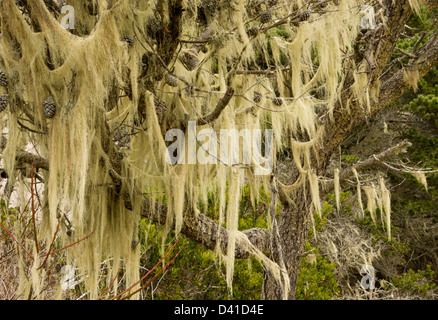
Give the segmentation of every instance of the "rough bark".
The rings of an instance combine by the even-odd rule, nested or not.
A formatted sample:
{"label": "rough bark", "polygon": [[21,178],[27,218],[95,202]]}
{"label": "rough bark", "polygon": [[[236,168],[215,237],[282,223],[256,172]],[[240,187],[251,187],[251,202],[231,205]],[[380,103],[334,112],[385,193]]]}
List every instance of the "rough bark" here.
{"label": "rough bark", "polygon": [[[282,203],[281,211],[278,220],[280,239],[284,262],[287,270],[290,281],[290,290],[287,299],[294,299],[295,295],[301,259],[301,255],[304,251],[309,229],[309,207],[310,194],[303,188],[299,188],[292,196],[293,202],[286,203]],[[278,284],[271,273],[267,272],[265,273],[262,296],[265,300],[278,300],[283,299],[282,292]]]}

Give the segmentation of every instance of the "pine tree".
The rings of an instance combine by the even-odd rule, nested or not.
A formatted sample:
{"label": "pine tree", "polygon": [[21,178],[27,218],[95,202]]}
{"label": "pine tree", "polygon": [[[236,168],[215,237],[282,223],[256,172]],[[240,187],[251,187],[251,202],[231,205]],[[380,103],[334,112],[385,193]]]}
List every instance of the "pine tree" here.
{"label": "pine tree", "polygon": [[[395,42],[404,31],[405,23],[419,4],[413,0],[372,2],[384,14],[377,16],[378,27],[363,34],[360,30],[360,7],[369,1],[345,0],[323,2],[280,1],[258,4],[265,11],[251,13],[247,6],[254,1],[239,1],[229,5],[219,5],[220,1],[170,0],[152,2],[114,1],[70,1],[75,8],[75,30],[65,30],[43,0],[27,1],[1,0],[0,5],[1,32],[0,49],[0,69],[9,76],[6,89],[10,106],[1,126],[8,128],[8,142],[2,151],[7,177],[17,177],[16,172],[35,168],[45,184],[41,217],[41,240],[50,244],[60,222],[59,242],[66,244],[76,240],[77,246],[68,253],[84,276],[84,286],[92,300],[100,295],[98,262],[123,259],[126,285],[139,280],[140,249],[132,244],[138,241],[139,216],[164,225],[161,234],[163,245],[170,233],[185,235],[212,250],[226,263],[226,284],[231,291],[236,258],[256,257],[266,270],[262,296],[267,299],[294,299],[301,259],[314,211],[320,212],[321,177],[325,176],[331,157],[353,129],[386,107],[438,63],[438,36],[427,34],[403,69],[392,68],[398,64],[391,59]],[[191,137],[192,133],[211,130],[219,137],[222,129],[239,129],[243,126],[250,132],[273,132],[273,150],[280,155],[288,152],[294,156],[288,173],[280,176],[273,166],[252,153],[248,164],[244,158],[231,165],[205,141],[184,139],[185,161],[169,162],[171,146],[177,136]],[[240,194],[245,184],[251,185],[251,199],[257,199],[262,185],[271,195],[270,228],[238,229]],[[21,293],[33,298],[38,292],[36,285],[45,278],[34,260],[32,279],[22,278]],[[207,191],[216,191],[219,206],[215,216],[206,216]],[[119,264],[108,264],[103,283],[108,284],[116,276]],[[272,101],[259,105],[255,92],[262,97],[279,96]],[[29,155],[25,150],[28,142],[35,146],[37,154]],[[248,150],[248,141],[239,139],[239,150]],[[201,8],[208,12],[207,19],[200,19]],[[136,36],[132,44],[121,35]],[[278,203],[281,209],[278,215],[274,212]],[[17,183],[30,183],[22,178]],[[210,164],[200,163],[199,157]]]}

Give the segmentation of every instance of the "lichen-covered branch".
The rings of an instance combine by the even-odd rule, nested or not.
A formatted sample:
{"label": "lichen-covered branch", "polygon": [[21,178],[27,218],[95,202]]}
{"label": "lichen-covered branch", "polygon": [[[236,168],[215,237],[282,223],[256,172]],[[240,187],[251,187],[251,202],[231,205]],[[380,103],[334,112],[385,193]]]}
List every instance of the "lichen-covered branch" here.
{"label": "lichen-covered branch", "polygon": [[29,152],[23,151],[19,151],[16,156],[17,163],[18,162],[20,162],[25,163],[30,165],[34,164],[34,166],[36,169],[40,168],[46,170],[50,169],[49,168],[49,161],[39,156]]}
{"label": "lichen-covered branch", "polygon": [[373,105],[373,111],[377,112],[377,111],[381,110],[387,106],[393,101],[398,98],[407,90],[412,87],[412,83],[405,76],[405,71],[406,70],[417,73],[417,80],[424,76],[429,71],[434,67],[438,65],[438,32],[436,32],[424,46],[418,49],[416,59],[412,59],[408,65],[406,65],[404,70],[402,69],[397,72],[390,78],[383,83],[380,90],[379,102]]}
{"label": "lichen-covered branch", "polygon": [[211,122],[218,118],[222,112],[228,104],[234,94],[234,88],[231,87],[230,86],[224,96],[220,99],[214,110],[209,114],[204,117],[200,118],[197,120],[197,124],[200,125],[206,124]]}
{"label": "lichen-covered branch", "polygon": [[[392,147],[376,155],[371,156],[365,160],[359,162],[353,166],[347,168],[341,171],[339,175],[339,181],[344,181],[354,176],[354,171],[358,172],[363,170],[379,168],[384,165],[384,161],[403,152],[412,145],[409,141],[403,139],[403,141]],[[334,183],[332,182],[324,186],[323,185],[321,192],[325,194],[332,192],[334,188]]]}

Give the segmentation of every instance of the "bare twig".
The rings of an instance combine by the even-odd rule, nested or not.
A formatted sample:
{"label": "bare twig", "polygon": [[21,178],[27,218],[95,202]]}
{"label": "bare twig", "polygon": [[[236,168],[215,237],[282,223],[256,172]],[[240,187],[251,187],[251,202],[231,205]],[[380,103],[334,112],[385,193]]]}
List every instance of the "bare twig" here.
{"label": "bare twig", "polygon": [[[60,223],[60,219],[58,219],[58,221],[57,228],[55,232],[52,240],[49,247],[48,252],[50,252],[52,248],[57,235],[59,231]],[[38,269],[40,269],[44,266],[48,259],[49,255],[48,253],[45,258],[44,260]]]}
{"label": "bare twig", "polygon": [[156,269],[161,262],[167,257],[179,241],[181,239],[181,235],[171,247],[165,255],[158,261],[156,265],[139,280],[123,291],[117,295],[110,299],[110,300],[114,300],[119,297],[125,293],[129,291],[146,278],[152,271]]}
{"label": "bare twig", "polygon": [[41,168],[45,170],[49,170],[49,161],[37,155],[24,151],[18,151],[16,157],[16,161],[26,163],[30,165],[33,163],[35,168]]}
{"label": "bare twig", "polygon": [[[377,155],[373,155],[364,161],[360,162],[355,165],[345,169],[340,172],[339,177],[339,181],[344,181],[353,176],[354,174],[354,170],[359,171],[378,167],[382,165],[385,165],[384,160],[403,152],[412,145],[409,141],[405,140],[396,145],[382,152]],[[322,192],[326,194],[330,192],[334,189],[334,183],[331,183],[322,188]]]}
{"label": "bare twig", "polygon": [[11,238],[13,240],[26,252],[31,259],[31,260],[35,260],[34,259],[31,253],[27,251],[25,247],[19,242],[5,226],[0,222],[0,225],[6,232]]}
{"label": "bare twig", "polygon": [[182,251],[183,248],[181,248],[171,260],[151,279],[144,284],[143,286],[136,290],[132,293],[127,296],[124,297],[120,300],[124,300],[130,298],[130,297],[146,287],[148,285],[165,270],[166,270],[169,265],[172,264]]}
{"label": "bare twig", "polygon": [[415,59],[417,58],[417,55],[416,54],[407,52],[397,47],[395,47],[395,51],[396,50],[409,57]]}
{"label": "bare twig", "polygon": [[110,285],[97,299],[98,300],[99,300],[110,290],[118,276],[119,273],[123,265],[123,263],[121,262],[118,270],[116,274],[116,275],[112,281]]}
{"label": "bare twig", "polygon": [[236,74],[240,74],[257,75],[265,75],[269,77],[275,76],[276,74],[276,72],[271,70],[238,70],[237,69]]}
{"label": "bare twig", "polygon": [[44,256],[53,254],[66,249],[73,246],[78,243],[81,242],[89,237],[94,233],[96,229],[94,229],[91,233],[79,240],[71,244],[61,248],[48,253],[45,255]]}

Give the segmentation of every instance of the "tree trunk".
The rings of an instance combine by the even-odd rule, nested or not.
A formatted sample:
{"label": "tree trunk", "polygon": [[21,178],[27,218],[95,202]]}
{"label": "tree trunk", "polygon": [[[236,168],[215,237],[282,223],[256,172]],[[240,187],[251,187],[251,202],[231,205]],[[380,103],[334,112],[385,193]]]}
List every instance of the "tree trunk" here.
{"label": "tree trunk", "polygon": [[[281,210],[278,221],[279,244],[275,244],[277,248],[281,248],[283,260],[289,277],[289,291],[287,299],[295,299],[296,290],[302,255],[304,253],[306,241],[308,234],[310,225],[308,217],[311,213],[309,209],[311,198],[308,187],[300,187],[293,193],[293,202],[282,201]],[[270,272],[266,271],[264,279],[262,297],[267,300],[278,300],[284,299],[282,291],[277,281]]]}

